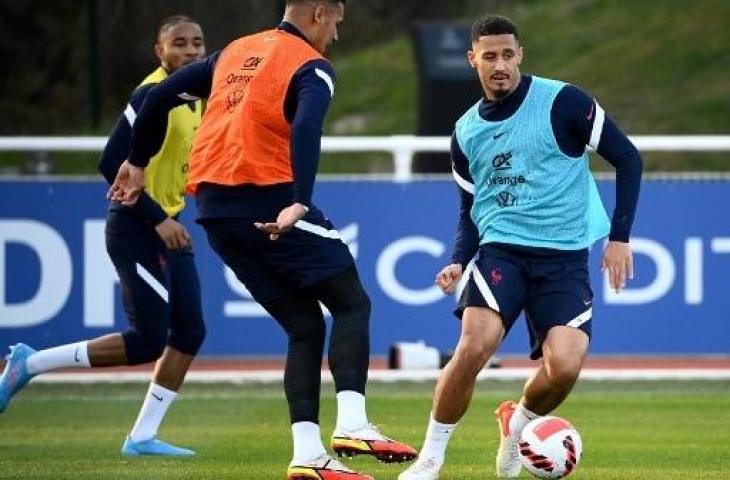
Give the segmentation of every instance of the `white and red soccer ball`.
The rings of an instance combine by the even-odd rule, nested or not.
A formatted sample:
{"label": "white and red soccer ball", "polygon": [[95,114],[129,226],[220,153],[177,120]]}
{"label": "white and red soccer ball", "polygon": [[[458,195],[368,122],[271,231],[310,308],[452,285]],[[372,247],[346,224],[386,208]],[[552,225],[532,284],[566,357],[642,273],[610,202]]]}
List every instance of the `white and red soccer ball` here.
{"label": "white and red soccer ball", "polygon": [[582,453],[582,441],[576,429],[567,421],[561,418],[553,416],[544,416],[531,421],[523,430],[520,438],[519,447],[520,454],[523,465],[531,474],[542,479],[557,479],[565,477],[572,473],[579,463]]}

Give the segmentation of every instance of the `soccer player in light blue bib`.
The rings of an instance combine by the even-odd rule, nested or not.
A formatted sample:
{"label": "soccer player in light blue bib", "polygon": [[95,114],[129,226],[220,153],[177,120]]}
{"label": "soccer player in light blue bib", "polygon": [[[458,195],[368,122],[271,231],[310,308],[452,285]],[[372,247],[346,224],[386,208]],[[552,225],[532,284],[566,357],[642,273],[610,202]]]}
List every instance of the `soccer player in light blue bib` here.
{"label": "soccer player in light blue bib", "polygon": [[[610,237],[601,262],[612,287],[618,292],[633,275],[629,236],[638,199],[643,164],[637,150],[593,98],[570,84],[520,73],[523,50],[517,28],[508,18],[493,16],[477,21],[472,28],[472,48],[467,58],[481,80],[484,96],[457,121],[452,140],[453,175],[461,191],[461,213],[451,262],[437,275],[436,282],[445,293],[453,293],[470,260],[478,254],[455,313],[462,321],[461,336],[454,355],[438,380],[427,435],[417,461],[399,476],[399,480],[436,480],[444,461],[447,442],[469,404],[477,376],[523,311],[527,320],[533,360],[542,357],[543,363],[526,383],[520,403],[505,401],[495,411],[500,428],[500,445],[495,463],[498,477],[517,478],[522,467],[517,445],[522,429],[530,420],[550,413],[567,397],[577,380],[586,355],[591,334],[592,298],[587,261],[589,247],[604,236]],[[588,165],[588,145],[616,168],[616,207],[609,222]]]}

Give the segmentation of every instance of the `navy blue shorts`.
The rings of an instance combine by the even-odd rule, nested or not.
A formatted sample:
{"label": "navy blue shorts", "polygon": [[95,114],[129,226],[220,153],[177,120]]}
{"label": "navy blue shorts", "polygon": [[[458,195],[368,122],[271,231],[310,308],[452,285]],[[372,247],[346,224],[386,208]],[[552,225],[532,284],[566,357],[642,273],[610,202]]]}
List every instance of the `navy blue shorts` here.
{"label": "navy blue shorts", "polygon": [[153,343],[159,342],[169,345],[186,354],[193,355],[197,354],[205,328],[202,310],[200,285],[192,249],[168,251],[154,229],[132,214],[124,211],[109,211],[106,228],[106,242],[107,250],[120,279],[123,303],[132,329],[125,334],[128,360],[135,364],[138,356],[145,356],[129,338],[155,339]]}
{"label": "navy blue shorts", "polygon": [[348,248],[333,225],[318,208],[312,206],[303,219],[298,222],[293,229],[283,234],[275,241],[269,240],[269,235],[255,228],[253,222],[275,222],[276,215],[265,218],[208,218],[200,221],[207,233],[210,245],[259,303],[271,302],[290,294],[291,289],[306,288],[341,273],[353,264],[354,260]]}
{"label": "navy blue shorts", "polygon": [[462,294],[455,314],[461,318],[466,307],[487,307],[500,314],[507,335],[523,309],[527,322],[531,346],[531,358],[536,359],[542,357],[542,344],[549,330],[555,326],[572,326],[585,332],[590,338],[593,294],[591,289],[588,268],[588,250],[564,251],[523,247],[491,243],[482,245],[474,269]]}

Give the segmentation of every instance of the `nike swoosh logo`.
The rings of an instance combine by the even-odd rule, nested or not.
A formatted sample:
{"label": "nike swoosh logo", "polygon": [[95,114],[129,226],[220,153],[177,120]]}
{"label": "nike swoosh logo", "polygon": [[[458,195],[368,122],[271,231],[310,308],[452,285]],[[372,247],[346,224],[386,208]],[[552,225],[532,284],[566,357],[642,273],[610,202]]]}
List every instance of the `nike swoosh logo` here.
{"label": "nike swoosh logo", "polygon": [[77,345],[74,356],[74,361],[77,363],[81,362],[80,361],[80,359],[78,355],[79,351],[79,347]]}
{"label": "nike swoosh logo", "polygon": [[163,401],[163,397],[157,395],[153,393],[150,394],[157,400],[161,402]]}
{"label": "nike swoosh logo", "polygon": [[493,136],[493,140],[494,138],[495,140],[506,134],[508,132],[504,131],[506,132],[502,132]]}

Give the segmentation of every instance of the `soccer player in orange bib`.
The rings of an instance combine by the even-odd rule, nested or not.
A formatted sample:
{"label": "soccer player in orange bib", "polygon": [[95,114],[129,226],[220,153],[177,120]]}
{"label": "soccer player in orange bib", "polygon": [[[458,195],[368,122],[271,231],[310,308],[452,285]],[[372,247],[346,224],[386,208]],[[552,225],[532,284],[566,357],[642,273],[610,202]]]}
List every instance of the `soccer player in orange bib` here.
{"label": "soccer player in orange bib", "polygon": [[196,197],[200,223],[205,229],[211,246],[288,335],[289,341],[284,383],[291,418],[294,452],[288,471],[288,479],[370,479],[367,475],[355,472],[327,454],[320,438],[319,419],[320,372],[325,338],[325,324],[319,301],[326,306],[334,318],[327,356],[337,392],[337,424],[330,443],[334,451],[341,454],[368,454],[386,462],[413,460],[417,452],[409,446],[385,437],[369,421],[364,403],[369,357],[370,301],[360,281],[351,253],[326,215],[312,203],[311,197],[318,165],[323,122],[335,89],[334,70],[323,54],[337,38],[339,26],[344,18],[345,0],[287,0],[283,22],[277,28],[238,39],[205,60],[182,70],[151,91],[135,122],[132,151],[110,191],[111,197],[132,204],[144,188],[144,168],[157,143],[167,110],[192,98],[208,98],[207,109],[193,148],[188,188]]}

